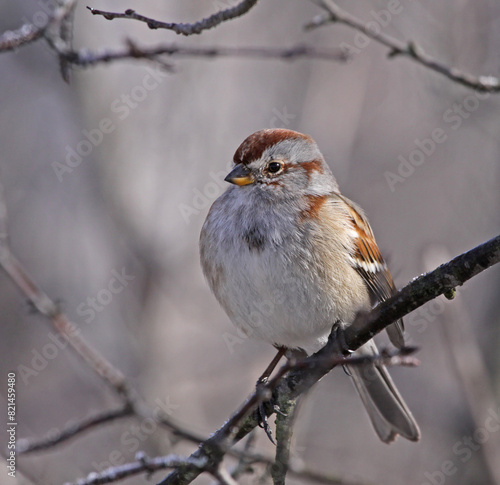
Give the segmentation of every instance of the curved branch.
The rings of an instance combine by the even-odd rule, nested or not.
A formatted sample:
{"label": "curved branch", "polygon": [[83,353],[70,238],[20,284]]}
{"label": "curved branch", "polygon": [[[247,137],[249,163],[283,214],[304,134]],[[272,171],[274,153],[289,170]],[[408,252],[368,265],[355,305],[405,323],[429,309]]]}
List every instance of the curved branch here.
{"label": "curved branch", "polygon": [[220,11],[202,20],[192,24],[186,23],[169,23],[163,22],[138,14],[130,8],[123,13],[117,13],[99,10],[91,7],[87,7],[93,15],[100,15],[109,21],[117,18],[122,18],[135,20],[146,23],[150,29],[164,29],[171,30],[178,34],[187,35],[200,34],[201,32],[215,27],[224,22],[241,16],[247,13],[251,8],[255,6],[258,0],[242,0],[240,3],[234,6]]}
{"label": "curved branch", "polygon": [[16,446],[16,451],[21,454],[44,450],[52,447],[75,437],[81,433],[97,426],[114,421],[121,418],[135,415],[132,406],[126,404],[118,409],[101,412],[94,414],[74,423],[68,425],[56,433],[50,433],[41,439],[35,440],[23,439],[18,442]]}
{"label": "curved branch", "polygon": [[[357,349],[390,324],[431,300],[443,294],[451,298],[456,287],[461,285],[484,270],[500,262],[500,235],[490,240],[440,266],[436,269],[413,280],[392,297],[377,305],[368,313],[359,313],[354,322],[344,332],[345,341],[350,349]],[[331,358],[340,352],[333,332],[327,345],[308,359],[297,369],[291,371],[280,381],[266,410],[268,417],[274,413],[274,405],[280,401],[283,394],[289,399],[293,399],[306,391],[339,363],[339,359]],[[234,436],[233,444],[245,436],[259,424],[259,412],[255,411],[240,424],[236,433],[227,423],[214,433],[209,439],[202,443],[197,451],[190,458],[200,459],[207,458],[217,463],[224,455],[228,440]],[[184,485],[189,483],[201,473],[194,466],[175,470],[162,481],[159,485]]]}
{"label": "curved branch", "polygon": [[120,395],[125,397],[127,402],[131,402],[130,394],[125,377],[122,372],[110,363],[81,336],[77,326],[62,312],[58,306],[35,282],[27,273],[22,265],[10,251],[8,245],[0,242],[0,266],[7,274],[37,311],[48,319],[57,331],[69,344],[71,349],[100,377]]}
{"label": "curved branch", "polygon": [[500,92],[500,79],[493,76],[482,76],[476,77],[470,74],[463,72],[456,68],[447,66],[425,53],[421,47],[411,41],[405,43],[388,35],[370,28],[362,21],[339,7],[331,0],[312,0],[327,12],[326,15],[318,17],[306,25],[306,29],[316,28],[331,23],[340,23],[360,32],[366,36],[390,49],[389,57],[404,56],[430,69],[443,75],[449,79],[459,84],[478,91],[495,93]]}

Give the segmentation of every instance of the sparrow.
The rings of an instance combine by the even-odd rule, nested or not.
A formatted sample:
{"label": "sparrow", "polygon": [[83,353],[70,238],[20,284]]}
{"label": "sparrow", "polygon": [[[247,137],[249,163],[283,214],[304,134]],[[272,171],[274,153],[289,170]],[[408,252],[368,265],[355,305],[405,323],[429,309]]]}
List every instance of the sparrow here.
{"label": "sparrow", "polygon": [[[234,325],[249,337],[270,343],[281,351],[288,349],[313,354],[325,345],[334,325],[345,328],[351,324],[359,311],[367,311],[376,303],[390,297],[396,290],[392,277],[377,245],[372,230],[362,209],[340,193],[338,184],[317,145],[310,136],[286,129],[263,129],[247,137],[235,152],[233,168],[225,179],[231,185],[211,206],[200,235],[200,256],[203,273],[214,295]],[[390,443],[399,435],[411,441],[418,441],[420,437],[419,427],[384,366],[377,362],[361,366],[346,366],[376,432],[383,442]],[[399,320],[386,328],[390,339],[398,349],[404,346],[403,321]],[[377,355],[377,346],[371,340],[354,352],[354,356]]]}

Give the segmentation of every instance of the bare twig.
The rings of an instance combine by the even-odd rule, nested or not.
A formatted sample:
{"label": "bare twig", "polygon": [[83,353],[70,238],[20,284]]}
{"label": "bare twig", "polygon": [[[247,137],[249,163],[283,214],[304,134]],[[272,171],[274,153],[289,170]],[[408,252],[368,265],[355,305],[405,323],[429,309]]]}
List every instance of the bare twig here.
{"label": "bare twig", "polygon": [[307,30],[333,23],[340,23],[360,32],[371,39],[389,48],[389,57],[401,56],[405,56],[422,65],[445,76],[449,79],[464,86],[478,91],[495,93],[500,91],[500,79],[493,76],[482,76],[476,77],[470,74],[463,72],[456,68],[447,66],[424,52],[422,48],[412,41],[405,43],[380,31],[376,31],[370,28],[362,21],[339,7],[331,0],[311,0],[326,11],[326,15],[318,16],[306,25]]}
{"label": "bare twig", "polygon": [[[500,236],[497,236],[432,271],[413,280],[392,297],[380,303],[370,313],[358,315],[353,324],[344,331],[345,341],[349,348],[355,350],[372,338],[390,324],[431,300],[442,294],[448,294],[471,278],[500,261]],[[310,363],[306,367],[291,371],[279,383],[278,387],[274,390],[271,404],[264,409],[269,416],[274,413],[274,406],[278,401],[281,394],[286,393],[289,400],[305,392],[336,365],[331,359],[332,352],[337,351],[338,347],[333,334],[326,346],[301,364]],[[223,448],[227,447],[229,437],[234,435],[233,443],[242,438],[258,425],[260,416],[255,412],[243,421],[236,433],[232,427],[225,424],[203,443],[191,457],[196,459],[209,457],[216,463],[221,460],[224,454]],[[189,483],[199,475],[199,471],[190,466],[181,470],[175,470],[161,482],[161,485],[184,485]],[[213,454],[215,448],[219,453]],[[284,366],[277,374],[281,374]]]}
{"label": "bare twig", "polygon": [[71,67],[66,58],[65,54],[72,50],[73,26],[74,11],[78,0],[58,0],[59,8],[55,9],[53,16],[44,33],[44,37],[51,48],[58,54],[61,74],[65,82],[69,83]]}
{"label": "bare twig", "polygon": [[44,33],[46,26],[42,27],[37,27],[31,24],[25,24],[16,30],[4,32],[0,37],[0,52],[12,51],[22,46],[38,40]]}
{"label": "bare twig", "polygon": [[0,52],[4,52],[11,51],[44,37],[45,37],[50,44],[59,44],[57,49],[63,50],[60,44],[64,44],[67,50],[72,50],[67,47],[67,41],[70,40],[70,32],[72,28],[68,19],[71,17],[76,5],[76,0],[58,0],[58,6],[48,18],[46,24],[40,27],[27,23],[23,25],[17,30],[4,32],[0,37]]}
{"label": "bare twig", "polygon": [[109,21],[117,18],[131,19],[146,23],[150,29],[164,29],[171,30],[178,34],[187,35],[199,34],[205,30],[213,28],[226,21],[237,18],[245,14],[253,7],[257,4],[258,0],[243,0],[234,6],[220,11],[200,21],[193,23],[169,23],[160,21],[141,15],[130,8],[123,13],[117,13],[99,10],[91,7],[87,7],[93,15],[100,15]]}
{"label": "bare twig", "polygon": [[122,465],[109,468],[99,473],[93,472],[88,475],[86,479],[80,479],[72,484],[67,482],[65,485],[100,485],[114,482],[143,473],[151,474],[156,471],[169,468],[182,467],[188,466],[198,468],[200,472],[205,471],[207,460],[200,460],[188,459],[174,455],[168,455],[164,457],[149,458],[143,453],[136,454],[136,461]]}
{"label": "bare twig", "polygon": [[348,60],[349,56],[343,51],[338,49],[322,49],[300,44],[295,46],[282,48],[266,47],[214,47],[201,46],[197,47],[181,46],[174,44],[161,45],[152,47],[139,47],[133,41],[128,40],[126,46],[120,49],[95,52],[84,50],[65,53],[66,60],[76,66],[88,67],[101,63],[107,63],[118,60],[137,59],[155,60],[159,56],[164,55],[180,57],[203,57],[207,58],[228,57],[295,60],[299,58],[308,58],[329,61],[336,61],[340,62]]}
{"label": "bare twig", "polygon": [[119,395],[123,402],[123,407],[118,410],[106,411],[79,421],[63,429],[56,435],[36,440],[30,439],[23,446],[21,441],[20,452],[26,452],[47,449],[73,437],[100,424],[134,413],[139,415],[135,401],[135,393],[129,387],[123,374],[111,364],[80,335],[78,328],[43,291],[27,273],[21,264],[11,251],[9,243],[7,218],[8,216],[2,188],[0,185],[0,266],[20,290],[37,311],[49,319],[56,330],[68,343],[70,348],[105,382]]}
{"label": "bare twig", "polygon": [[[76,6],[76,1],[69,6],[68,12],[62,19],[60,23],[59,32],[59,36],[61,40],[65,45],[65,51],[70,51],[73,47],[73,29],[74,13]],[[59,56],[60,68],[61,74],[65,82],[69,83],[70,79],[71,65],[63,54]]]}
{"label": "bare twig", "polygon": [[0,265],[32,305],[43,315],[49,319],[56,330],[69,344],[71,349],[81,358],[110,386],[121,395],[128,395],[128,391],[125,378],[121,372],[113,366],[89,344],[79,333],[78,327],[73,323],[67,317],[60,309],[40,288],[26,272],[21,264],[11,252],[8,247],[4,247],[0,255]]}
{"label": "bare twig", "polygon": [[47,449],[75,437],[81,433],[97,426],[114,421],[121,418],[133,415],[133,410],[131,406],[126,404],[119,409],[101,412],[92,415],[68,425],[56,433],[51,433],[46,436],[36,440],[31,440],[27,439],[19,440],[16,446],[16,451],[23,454]]}

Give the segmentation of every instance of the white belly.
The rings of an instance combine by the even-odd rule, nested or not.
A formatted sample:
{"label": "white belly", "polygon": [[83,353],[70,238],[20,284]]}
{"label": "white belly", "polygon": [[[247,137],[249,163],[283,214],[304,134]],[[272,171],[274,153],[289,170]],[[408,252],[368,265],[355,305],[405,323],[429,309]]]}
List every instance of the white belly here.
{"label": "white belly", "polygon": [[[319,240],[323,248],[330,246],[329,242],[334,235],[321,233],[310,227],[296,228],[280,216],[270,212],[261,220],[247,220],[235,204],[224,204],[224,212],[218,210],[218,199],[210,213],[201,234],[201,248],[203,269],[212,290],[235,326],[250,337],[288,348],[302,348],[309,354],[318,350],[326,343],[332,327],[338,321],[345,325],[351,322],[357,310],[368,305],[368,296],[360,277],[344,258],[345,263],[340,267],[331,263],[335,259],[317,249]],[[241,237],[248,227],[253,228],[248,237]],[[286,227],[293,227],[294,231],[287,231]]]}
{"label": "white belly", "polygon": [[318,283],[310,268],[292,269],[293,264],[277,251],[267,250],[255,253],[243,249],[239,254],[239,263],[237,267],[225,266],[225,281],[217,295],[234,324],[250,337],[288,348],[303,348],[308,352],[317,350],[325,344],[333,324],[338,319],[329,297],[318,290]]}

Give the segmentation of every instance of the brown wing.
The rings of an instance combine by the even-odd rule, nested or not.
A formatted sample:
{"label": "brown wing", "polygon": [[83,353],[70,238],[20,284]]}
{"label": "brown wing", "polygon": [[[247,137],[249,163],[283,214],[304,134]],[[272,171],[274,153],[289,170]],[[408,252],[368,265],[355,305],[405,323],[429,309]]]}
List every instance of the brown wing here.
{"label": "brown wing", "polygon": [[[394,294],[396,289],[391,275],[376,243],[372,230],[361,208],[347,198],[340,196],[346,206],[356,236],[354,242],[354,251],[352,255],[353,264],[355,268],[365,281],[369,289],[372,304],[385,300]],[[404,337],[403,333],[404,327],[402,319],[387,327],[387,332],[391,341],[396,347],[400,348],[404,346]]]}

